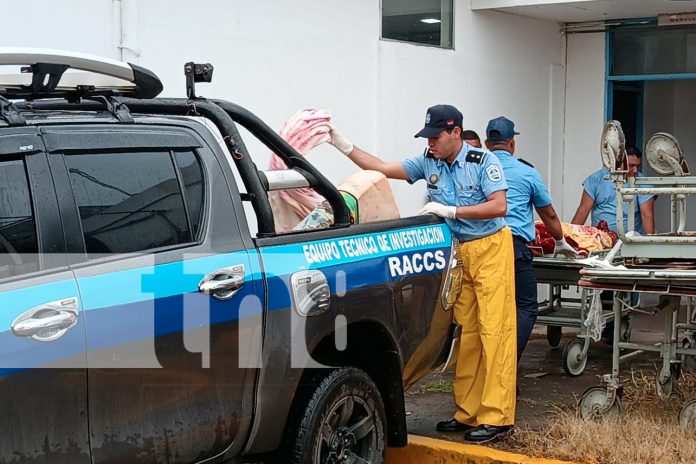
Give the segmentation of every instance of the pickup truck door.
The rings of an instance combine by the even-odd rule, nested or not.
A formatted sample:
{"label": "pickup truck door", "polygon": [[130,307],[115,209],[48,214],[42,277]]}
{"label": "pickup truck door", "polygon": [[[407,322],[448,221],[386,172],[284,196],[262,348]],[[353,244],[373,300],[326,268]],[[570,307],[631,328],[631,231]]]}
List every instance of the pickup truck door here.
{"label": "pickup truck door", "polygon": [[87,390],[84,321],[75,279],[67,266],[65,243],[54,190],[42,141],[38,129],[25,127],[15,129],[3,128],[0,145],[0,462],[27,463],[45,462],[86,464],[90,462],[87,422]]}
{"label": "pickup truck door", "polygon": [[248,350],[250,338],[260,339],[263,287],[252,278],[261,275],[257,261],[252,261],[240,235],[231,193],[212,150],[196,132],[180,127],[108,126],[43,129],[52,169],[58,179],[59,201],[70,217],[70,233],[78,238],[73,245],[83,256],[73,266],[86,314],[88,356],[90,443],[94,463],[143,462],[193,463],[240,449],[250,423],[255,376],[254,363],[258,356]]}

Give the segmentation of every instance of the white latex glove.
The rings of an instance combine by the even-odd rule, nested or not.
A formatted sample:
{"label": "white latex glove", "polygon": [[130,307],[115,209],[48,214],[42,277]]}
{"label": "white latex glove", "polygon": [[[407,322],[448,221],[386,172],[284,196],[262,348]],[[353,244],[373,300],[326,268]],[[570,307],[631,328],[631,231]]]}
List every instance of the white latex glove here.
{"label": "white latex glove", "polygon": [[430,214],[434,214],[444,218],[455,219],[456,213],[456,206],[448,206],[435,202],[428,202],[418,213],[419,215]]}
{"label": "white latex glove", "polygon": [[571,259],[575,259],[580,258],[580,256],[573,247],[568,244],[564,237],[563,239],[555,240],[555,246],[553,256],[561,255]]}
{"label": "white latex glove", "polygon": [[329,143],[339,150],[343,155],[347,156],[353,151],[354,145],[343,136],[334,125],[330,125],[330,129],[329,133],[331,137]]}

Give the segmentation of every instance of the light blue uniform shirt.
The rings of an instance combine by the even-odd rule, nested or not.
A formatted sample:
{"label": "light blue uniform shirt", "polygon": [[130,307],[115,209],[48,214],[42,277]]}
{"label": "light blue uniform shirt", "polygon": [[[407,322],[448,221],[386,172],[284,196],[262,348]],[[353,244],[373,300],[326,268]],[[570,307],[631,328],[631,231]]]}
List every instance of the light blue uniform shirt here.
{"label": "light blue uniform shirt", "polygon": [[[422,178],[427,181],[427,189],[430,200],[450,206],[470,206],[484,203],[491,194],[508,188],[500,162],[495,155],[487,151],[474,148],[465,143],[452,165],[444,161],[420,155],[402,161],[402,165],[408,174],[410,184]],[[460,241],[470,241],[490,235],[502,229],[506,224],[503,217],[481,220],[445,219],[454,234]]]}
{"label": "light blue uniform shirt", "polygon": [[[604,178],[610,174],[606,168],[603,168],[586,178],[582,185],[585,191],[594,201],[594,205],[591,211],[591,224],[596,227],[600,220],[605,220],[610,230],[616,231],[616,184]],[[640,212],[640,208],[634,204],[635,230],[644,234]],[[628,231],[628,203],[624,201],[624,230]],[[653,198],[651,195],[640,195],[636,197],[638,206]],[[643,174],[639,172],[636,177],[643,177]]]}
{"label": "light blue uniform shirt", "polygon": [[493,152],[498,158],[504,170],[505,177],[508,184],[507,199],[507,214],[505,219],[513,234],[521,237],[528,242],[534,240],[536,233],[534,225],[533,207],[544,207],[551,204],[552,200],[542,179],[537,170],[515,158],[508,152],[504,150],[494,150]]}

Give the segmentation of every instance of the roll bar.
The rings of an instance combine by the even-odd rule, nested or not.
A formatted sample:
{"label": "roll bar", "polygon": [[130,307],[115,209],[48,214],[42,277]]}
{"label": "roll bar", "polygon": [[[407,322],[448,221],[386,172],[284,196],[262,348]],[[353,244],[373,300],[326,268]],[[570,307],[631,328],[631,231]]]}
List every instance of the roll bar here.
{"label": "roll bar", "polygon": [[[0,65],[28,65],[22,72],[32,72],[32,85],[3,85],[0,78],[0,110],[4,119],[11,125],[21,125],[26,123],[19,113],[23,110],[64,110],[109,111],[122,123],[133,123],[131,112],[150,115],[202,116],[216,125],[239,171],[247,192],[246,199],[250,200],[257,215],[259,237],[275,235],[275,224],[267,192],[279,188],[284,180],[286,188],[312,187],[331,204],[334,214],[334,227],[345,227],[350,224],[349,211],[340,194],[330,182],[274,131],[255,115],[238,105],[222,100],[210,100],[195,97],[195,82],[211,82],[213,66],[208,63],[201,65],[191,62],[185,64],[187,99],[167,98],[153,98],[162,91],[161,81],[154,73],[135,65],[85,54],[46,49],[0,48]],[[241,124],[271,150],[279,156],[293,172],[283,179],[273,175],[269,176],[257,169],[236,127],[236,123]],[[69,68],[83,70],[128,81],[134,85],[129,89],[123,89],[123,82],[113,85],[76,85],[72,87],[61,84],[63,73]],[[13,99],[23,99],[25,102],[9,102]]]}
{"label": "roll bar", "polygon": [[[267,147],[281,157],[288,167],[295,170],[306,179],[309,187],[313,188],[329,202],[334,211],[334,228],[346,227],[350,225],[349,211],[341,195],[330,182],[312,165],[308,162],[274,131],[252,113],[238,105],[223,101],[172,99],[159,98],[147,100],[122,97],[113,97],[108,100],[121,109],[124,105],[133,113],[182,116],[193,115],[201,116],[213,122],[218,129],[239,171],[251,202],[257,214],[259,237],[276,236],[273,215],[267,193],[269,187],[268,180],[256,167],[240,135],[235,123],[239,123],[248,130]],[[13,105],[19,110],[81,110],[92,111],[109,109],[108,103],[101,101],[83,101],[79,103],[70,103],[58,100],[48,101],[44,100],[20,103]]]}

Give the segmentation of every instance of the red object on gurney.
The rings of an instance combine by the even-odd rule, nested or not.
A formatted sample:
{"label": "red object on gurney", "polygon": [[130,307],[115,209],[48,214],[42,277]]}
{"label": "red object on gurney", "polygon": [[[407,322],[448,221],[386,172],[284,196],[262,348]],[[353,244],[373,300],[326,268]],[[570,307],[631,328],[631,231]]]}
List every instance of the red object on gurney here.
{"label": "red object on gurney", "polygon": [[[586,256],[593,252],[606,249],[610,249],[618,240],[617,234],[609,229],[606,221],[601,220],[596,227],[584,226],[562,223],[565,240],[580,254]],[[535,256],[549,255],[553,253],[555,246],[555,240],[541,221],[535,222],[536,236],[529,246]]]}

